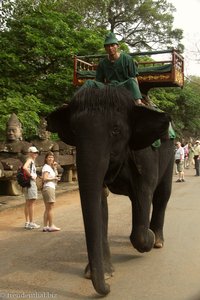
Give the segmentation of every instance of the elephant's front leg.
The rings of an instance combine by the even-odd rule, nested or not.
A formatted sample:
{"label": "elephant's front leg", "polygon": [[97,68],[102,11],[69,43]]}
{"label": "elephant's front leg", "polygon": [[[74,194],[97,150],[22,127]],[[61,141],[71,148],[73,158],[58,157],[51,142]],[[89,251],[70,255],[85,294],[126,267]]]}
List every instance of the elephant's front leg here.
{"label": "elephant's front leg", "polygon": [[132,204],[132,231],[130,236],[130,240],[134,248],[135,248],[141,253],[150,251],[153,247],[155,242],[155,236],[153,232],[149,227],[149,219],[151,203],[151,199],[152,199],[150,194],[146,193],[141,188],[141,191],[137,191],[137,196],[138,197],[134,196],[134,200],[132,199],[131,198]]}
{"label": "elephant's front leg", "polygon": [[154,248],[162,248],[164,244],[164,239],[163,230],[165,214],[166,209],[168,201],[170,197],[171,191],[171,181],[169,181],[168,177],[165,178],[167,179],[163,181],[157,188],[154,194],[153,199],[153,208],[151,220],[150,225],[151,230],[154,232],[155,236],[155,241]]}
{"label": "elephant's front leg", "polygon": [[104,265],[105,275],[105,279],[107,279],[114,275],[114,268],[111,262],[111,256],[109,244],[108,239],[108,207],[107,198],[109,194],[109,191],[107,187],[103,187],[102,192],[102,209],[103,225],[102,223],[103,229],[102,227],[103,237],[102,241],[103,243],[103,249]]}
{"label": "elephant's front leg", "polygon": [[[102,242],[103,254],[104,274],[105,279],[107,279],[113,276],[114,274],[114,268],[111,262],[111,258],[110,249],[108,241],[108,209],[107,198],[109,194],[109,191],[107,187],[103,187],[102,190],[102,203],[101,201],[102,209],[102,221],[103,219],[102,226]],[[85,269],[85,278],[90,279],[91,279],[91,273],[89,263],[88,263]]]}

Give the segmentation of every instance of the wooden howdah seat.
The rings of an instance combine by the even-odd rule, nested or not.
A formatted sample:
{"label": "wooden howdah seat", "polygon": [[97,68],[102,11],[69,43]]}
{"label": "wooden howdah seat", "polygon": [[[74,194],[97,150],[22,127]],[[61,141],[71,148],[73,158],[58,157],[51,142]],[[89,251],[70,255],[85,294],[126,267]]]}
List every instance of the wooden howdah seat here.
{"label": "wooden howdah seat", "polygon": [[[148,91],[152,88],[159,87],[183,87],[184,83],[184,59],[180,53],[174,49],[169,50],[159,51],[129,53],[134,59],[138,65],[139,76],[137,77],[141,92],[147,95]],[[73,84],[76,86],[80,86],[88,79],[95,79],[96,70],[98,63],[101,58],[105,57],[105,55],[87,55],[85,56],[74,56],[74,71]],[[162,58],[167,55],[170,58]]]}

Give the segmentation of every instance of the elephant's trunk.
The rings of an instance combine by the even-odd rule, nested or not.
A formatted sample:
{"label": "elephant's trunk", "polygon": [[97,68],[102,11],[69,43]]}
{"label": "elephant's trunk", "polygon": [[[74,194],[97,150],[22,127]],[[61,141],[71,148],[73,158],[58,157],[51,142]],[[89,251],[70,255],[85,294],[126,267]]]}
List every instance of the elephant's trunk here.
{"label": "elephant's trunk", "polygon": [[83,149],[79,152],[79,149],[77,149],[77,164],[78,176],[82,210],[85,229],[87,249],[92,281],[95,289],[99,294],[104,295],[108,294],[110,291],[109,285],[105,283],[104,274],[103,251],[102,236],[103,234],[102,230],[103,226],[102,221],[102,204],[101,197],[102,191],[103,181],[108,165],[108,159],[102,159],[98,155],[98,161],[94,155],[85,155]]}

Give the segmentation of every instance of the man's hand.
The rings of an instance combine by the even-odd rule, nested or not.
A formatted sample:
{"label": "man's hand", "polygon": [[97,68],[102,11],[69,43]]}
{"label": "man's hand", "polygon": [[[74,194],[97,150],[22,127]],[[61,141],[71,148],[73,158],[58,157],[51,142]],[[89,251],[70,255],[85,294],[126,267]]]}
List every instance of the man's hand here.
{"label": "man's hand", "polygon": [[142,101],[141,99],[136,99],[138,100],[135,100],[136,105],[145,105]]}

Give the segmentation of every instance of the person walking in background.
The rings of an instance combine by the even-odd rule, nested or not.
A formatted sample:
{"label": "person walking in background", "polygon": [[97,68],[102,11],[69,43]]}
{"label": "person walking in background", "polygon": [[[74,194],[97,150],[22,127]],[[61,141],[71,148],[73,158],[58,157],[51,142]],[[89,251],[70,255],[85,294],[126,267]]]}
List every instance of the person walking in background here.
{"label": "person walking in background", "polygon": [[200,141],[198,140],[196,140],[194,147],[194,154],[195,168],[196,172],[195,176],[200,176]]}
{"label": "person walking in background", "polygon": [[189,143],[188,144],[188,168],[190,168],[193,164],[194,166],[194,148],[191,142]]}
{"label": "person walking in background", "polygon": [[177,166],[177,170],[179,178],[178,179],[176,182],[183,182],[185,181],[184,176],[184,151],[183,147],[182,147],[180,142],[177,142],[176,145],[177,148],[175,152],[175,162]]}
{"label": "person walking in background", "polygon": [[37,175],[36,171],[35,160],[38,154],[38,151],[36,147],[32,146],[28,148],[28,157],[23,167],[27,175],[31,177],[30,183],[30,187],[28,187],[24,188],[24,193],[26,202],[25,203],[24,214],[25,212],[25,229],[36,229],[40,228],[40,225],[36,224],[34,221],[34,207],[35,201],[38,197],[38,192],[36,182]]}
{"label": "person walking in background", "polygon": [[45,206],[44,218],[43,222],[44,222],[43,232],[48,232],[59,231],[60,229],[53,224],[53,209],[55,201],[55,191],[57,183],[60,179],[58,176],[57,169],[57,164],[54,159],[54,155],[53,152],[48,152],[45,157],[44,165],[42,169],[42,173],[43,185],[42,194]]}
{"label": "person walking in background", "polygon": [[188,143],[187,143],[183,146],[184,152],[184,168],[186,168],[187,170],[188,166],[188,153],[189,155]]}

